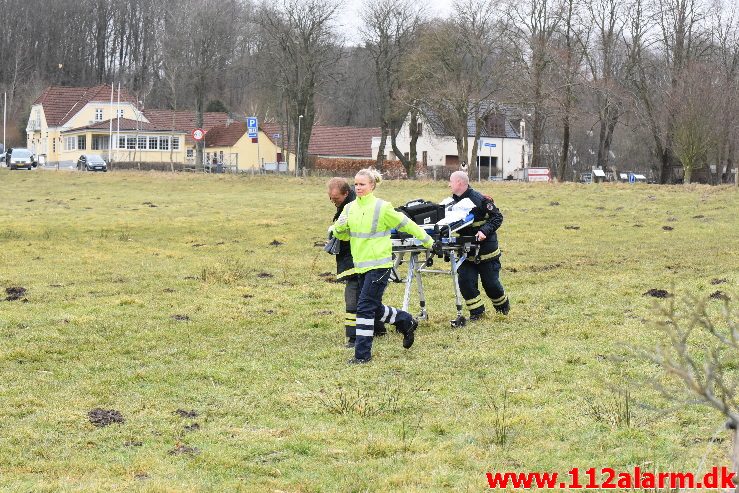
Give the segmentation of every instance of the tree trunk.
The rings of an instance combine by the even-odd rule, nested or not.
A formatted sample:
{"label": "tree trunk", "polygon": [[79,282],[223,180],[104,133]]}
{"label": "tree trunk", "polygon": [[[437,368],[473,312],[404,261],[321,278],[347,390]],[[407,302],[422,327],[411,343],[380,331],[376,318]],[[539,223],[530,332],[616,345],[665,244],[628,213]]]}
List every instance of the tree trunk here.
{"label": "tree trunk", "polygon": [[557,172],[557,178],[559,182],[565,181],[565,177],[568,159],[569,159],[570,133],[570,126],[569,109],[567,107],[563,121],[563,131],[562,150],[560,156]]}
{"label": "tree trunk", "polygon": [[382,170],[383,165],[385,157],[385,151],[388,134],[388,125],[387,121],[383,120],[381,126],[381,138],[376,159],[375,169]]}
{"label": "tree trunk", "polygon": [[415,178],[416,174],[417,158],[417,154],[418,126],[418,111],[414,106],[410,112],[410,118],[409,122],[411,139],[410,144],[409,155],[407,159],[404,153],[397,147],[397,134],[400,129],[396,128],[395,124],[391,122],[390,129],[391,145],[396,158],[400,160],[406,172],[409,179]]}

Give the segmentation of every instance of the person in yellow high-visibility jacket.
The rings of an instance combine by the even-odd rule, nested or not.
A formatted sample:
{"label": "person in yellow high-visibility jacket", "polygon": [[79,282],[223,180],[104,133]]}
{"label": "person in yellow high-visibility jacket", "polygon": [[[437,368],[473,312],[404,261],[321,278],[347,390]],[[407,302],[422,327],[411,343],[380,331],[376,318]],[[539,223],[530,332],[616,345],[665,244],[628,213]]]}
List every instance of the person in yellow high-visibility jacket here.
{"label": "person in yellow high-visibility jacket", "polygon": [[395,210],[390,203],[375,197],[373,191],[382,178],[377,169],[361,169],[355,176],[356,200],[346,205],[331,229],[334,235],[341,240],[349,240],[356,273],[359,277],[359,298],[357,306],[355,357],[348,361],[351,365],[370,362],[375,320],[393,324],[403,336],[403,347],[407,349],[412,346],[418,321],[405,311],[382,304],[382,296],[388,284],[391,269],[393,265],[392,253],[391,230],[396,229],[410,234],[423,242],[423,247],[432,248],[433,239],[419,226],[403,214]]}

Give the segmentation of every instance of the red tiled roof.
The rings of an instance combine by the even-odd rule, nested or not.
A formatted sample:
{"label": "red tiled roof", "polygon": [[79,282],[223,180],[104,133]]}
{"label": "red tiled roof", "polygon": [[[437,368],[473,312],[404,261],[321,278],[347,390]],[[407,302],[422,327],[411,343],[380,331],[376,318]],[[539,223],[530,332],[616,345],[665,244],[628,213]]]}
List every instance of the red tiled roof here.
{"label": "red tiled roof", "polygon": [[[196,115],[195,111],[179,111],[156,109],[148,109],[143,111],[145,116],[152,124],[160,128],[172,128],[173,120],[174,116],[174,128],[190,134],[195,128]],[[212,128],[219,125],[225,125],[229,118],[228,113],[216,112],[206,112],[203,116],[203,129],[207,132]]]}
{"label": "red tiled roof", "polygon": [[338,156],[361,157],[372,158],[372,137],[381,137],[381,128],[338,127],[324,126],[317,125],[313,127],[307,154],[313,155],[328,156]]}
{"label": "red tiled roof", "polygon": [[216,126],[207,131],[205,138],[205,143],[206,147],[233,147],[238,141],[247,131],[247,127],[245,123],[237,122],[233,122],[230,124]]}
{"label": "red tiled roof", "polygon": [[[381,136],[381,128],[339,127],[315,125],[312,130],[311,138],[309,144],[308,153],[312,155],[331,156],[366,157],[372,159],[372,138]],[[262,130],[276,145],[281,147],[285,138],[283,125],[279,123],[265,123],[260,126]],[[291,147],[295,147],[295,139],[293,135]]]}
{"label": "red tiled roof", "polygon": [[[114,133],[117,129],[128,131],[134,130],[149,131],[170,132],[170,129],[155,125],[151,123],[140,120],[138,121],[121,117],[120,122],[117,118],[112,120],[113,128]],[[95,129],[110,130],[110,120],[104,120],[93,124],[68,130],[66,132],[76,131],[88,129]]]}
{"label": "red tiled roof", "polygon": [[[78,87],[48,86],[32,104],[42,104],[48,127],[54,127],[63,125],[68,121],[89,102],[110,102],[110,86],[104,85],[90,87]],[[136,103],[135,98],[122,89],[120,93],[120,102]],[[118,102],[118,93],[117,88],[114,92],[114,100]]]}

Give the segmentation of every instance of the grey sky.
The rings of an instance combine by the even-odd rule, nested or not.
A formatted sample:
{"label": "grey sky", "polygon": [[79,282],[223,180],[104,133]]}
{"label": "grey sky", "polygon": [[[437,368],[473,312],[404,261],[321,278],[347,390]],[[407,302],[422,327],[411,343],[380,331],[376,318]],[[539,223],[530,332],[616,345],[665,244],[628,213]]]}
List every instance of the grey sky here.
{"label": "grey sky", "polygon": [[[338,23],[344,26],[342,30],[345,34],[348,44],[357,44],[359,36],[356,31],[361,24],[360,11],[364,0],[344,0],[344,7],[338,18]],[[447,17],[451,11],[453,0],[420,0],[428,6],[428,14],[435,17]]]}

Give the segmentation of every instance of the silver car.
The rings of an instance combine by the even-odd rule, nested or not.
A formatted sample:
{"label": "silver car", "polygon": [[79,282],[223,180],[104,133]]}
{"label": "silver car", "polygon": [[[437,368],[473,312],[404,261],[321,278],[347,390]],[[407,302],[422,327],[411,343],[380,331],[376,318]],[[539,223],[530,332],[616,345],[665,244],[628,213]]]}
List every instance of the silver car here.
{"label": "silver car", "polygon": [[107,164],[101,156],[97,154],[84,154],[80,156],[77,162],[77,169],[81,171],[100,171],[107,172]]}
{"label": "silver car", "polygon": [[22,168],[30,170],[36,167],[36,164],[33,153],[28,149],[24,148],[14,148],[8,157],[6,153],[6,160],[8,167],[12,170]]}

